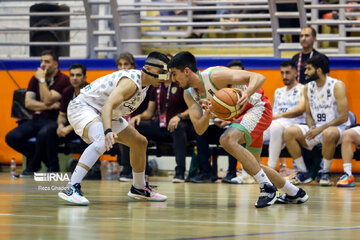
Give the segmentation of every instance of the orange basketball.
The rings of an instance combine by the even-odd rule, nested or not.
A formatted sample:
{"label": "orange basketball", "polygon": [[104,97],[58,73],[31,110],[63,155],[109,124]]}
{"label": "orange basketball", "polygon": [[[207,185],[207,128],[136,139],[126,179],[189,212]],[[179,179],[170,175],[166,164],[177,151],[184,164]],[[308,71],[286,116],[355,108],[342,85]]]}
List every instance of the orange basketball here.
{"label": "orange basketball", "polygon": [[241,96],[239,93],[234,90],[230,88],[223,88],[216,92],[214,96],[213,97],[211,104],[212,104],[212,110],[217,117],[224,120],[230,120],[239,114],[240,114],[240,107],[241,106],[237,105],[238,100]]}

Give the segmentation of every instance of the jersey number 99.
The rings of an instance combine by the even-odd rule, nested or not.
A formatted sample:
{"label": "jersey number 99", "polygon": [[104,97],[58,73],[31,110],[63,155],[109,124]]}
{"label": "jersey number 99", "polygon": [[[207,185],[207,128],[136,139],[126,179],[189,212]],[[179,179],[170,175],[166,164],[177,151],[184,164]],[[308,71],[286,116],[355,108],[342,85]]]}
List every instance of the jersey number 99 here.
{"label": "jersey number 99", "polygon": [[324,113],[320,113],[318,114],[317,115],[317,122],[325,122],[326,120],[326,114]]}

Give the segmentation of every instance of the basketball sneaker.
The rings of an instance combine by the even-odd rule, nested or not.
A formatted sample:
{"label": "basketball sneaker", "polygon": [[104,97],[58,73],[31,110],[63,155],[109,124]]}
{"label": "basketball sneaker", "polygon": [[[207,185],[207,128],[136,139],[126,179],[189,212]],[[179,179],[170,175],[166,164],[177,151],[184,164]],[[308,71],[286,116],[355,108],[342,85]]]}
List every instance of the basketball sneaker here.
{"label": "basketball sneaker", "polygon": [[222,183],[232,183],[231,180],[236,177],[236,172],[228,172],[226,176],[223,178],[222,179]]}
{"label": "basketball sneaker", "polygon": [[277,198],[277,189],[275,186],[268,183],[261,183],[260,186],[260,195],[258,200],[255,204],[256,209],[257,208],[261,208],[269,206],[275,203],[275,202]]}
{"label": "basketball sneaker", "polygon": [[295,196],[291,196],[287,194],[280,195],[277,199],[275,203],[278,204],[301,204],[306,202],[309,198],[309,197],[303,189],[299,188],[299,190]]}
{"label": "basketball sneaker", "polygon": [[64,200],[75,204],[82,205],[89,205],[89,201],[84,197],[82,192],[81,189],[81,185],[78,183],[77,183],[73,185],[68,184],[64,190],[58,193],[58,197]]}
{"label": "basketball sneaker", "polygon": [[295,178],[291,179],[290,182],[295,185],[304,184],[310,183],[313,179],[311,178],[309,173],[307,172],[298,172]]}
{"label": "basketball sneaker", "polygon": [[322,173],[319,184],[321,185],[319,186],[331,186],[331,178],[330,173],[326,172],[328,173],[323,172],[325,173]]}
{"label": "basketball sneaker", "polygon": [[246,173],[245,173],[240,174],[240,175],[236,177],[231,179],[231,183],[236,184],[254,184],[255,182],[255,181],[253,177]]}
{"label": "basketball sneaker", "polygon": [[182,174],[176,174],[173,179],[172,182],[175,183],[184,183],[185,182],[184,177],[184,175]]}
{"label": "basketball sneaker", "polygon": [[167,196],[162,195],[158,193],[157,193],[151,189],[148,183],[146,183],[146,186],[142,189],[138,189],[136,188],[132,185],[128,195],[131,199],[138,200],[144,200],[156,202],[162,202],[167,200]]}
{"label": "basketball sneaker", "polygon": [[353,175],[349,176],[349,175],[345,173],[338,181],[336,184],[337,187],[355,187],[355,182],[354,177]]}

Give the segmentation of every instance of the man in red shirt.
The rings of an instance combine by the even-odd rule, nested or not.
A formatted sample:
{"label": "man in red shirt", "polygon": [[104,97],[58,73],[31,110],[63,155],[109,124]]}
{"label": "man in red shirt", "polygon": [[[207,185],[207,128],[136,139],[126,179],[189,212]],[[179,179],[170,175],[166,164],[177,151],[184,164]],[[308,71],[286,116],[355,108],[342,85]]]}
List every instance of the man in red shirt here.
{"label": "man in red shirt", "polygon": [[[38,162],[45,161],[46,166],[48,167],[47,172],[56,172],[60,171],[59,165],[58,152],[58,148],[59,142],[62,142],[66,140],[70,140],[79,138],[73,130],[73,127],[69,123],[67,119],[67,108],[70,101],[74,98],[80,93],[80,89],[87,85],[86,78],[86,67],[81,64],[73,64],[69,67],[70,77],[70,81],[71,85],[64,89],[61,98],[60,111],[56,122],[53,122],[45,126],[44,127],[44,131],[37,135],[37,140],[41,145],[41,152],[43,156],[33,160]],[[87,145],[83,142],[84,143],[84,147]]]}
{"label": "man in red shirt", "polygon": [[46,50],[41,53],[41,63],[35,74],[31,79],[29,83],[25,97],[25,107],[30,110],[34,111],[32,119],[28,120],[9,132],[6,136],[5,140],[8,145],[25,156],[27,160],[27,165],[21,176],[32,176],[34,171],[38,171],[41,167],[40,162],[36,161],[36,164],[32,164],[33,160],[38,157],[37,155],[41,154],[39,151],[41,145],[37,140],[35,149],[32,143],[28,142],[28,139],[35,137],[42,132],[47,124],[55,122],[58,115],[60,104],[61,94],[66,87],[70,85],[69,78],[59,71],[58,57],[53,51]]}

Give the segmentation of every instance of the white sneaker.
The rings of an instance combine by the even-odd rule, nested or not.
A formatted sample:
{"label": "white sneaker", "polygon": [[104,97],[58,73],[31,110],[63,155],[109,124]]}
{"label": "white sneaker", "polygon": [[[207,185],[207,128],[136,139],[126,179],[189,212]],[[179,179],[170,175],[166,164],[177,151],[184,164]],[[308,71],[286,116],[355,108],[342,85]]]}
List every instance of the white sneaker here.
{"label": "white sneaker", "polygon": [[89,201],[84,197],[82,192],[81,189],[81,185],[79,183],[72,185],[68,184],[68,185],[65,190],[62,191],[58,193],[58,197],[64,200],[75,204],[82,205],[89,205]]}
{"label": "white sneaker", "polygon": [[231,183],[236,184],[254,184],[255,182],[254,178],[248,174],[247,173],[243,173],[241,174],[236,177],[231,179]]}

